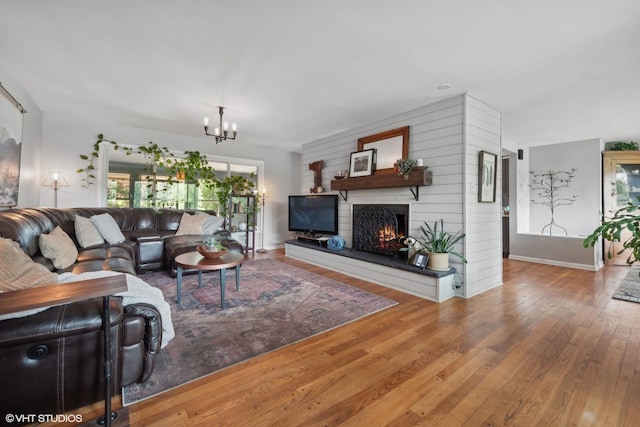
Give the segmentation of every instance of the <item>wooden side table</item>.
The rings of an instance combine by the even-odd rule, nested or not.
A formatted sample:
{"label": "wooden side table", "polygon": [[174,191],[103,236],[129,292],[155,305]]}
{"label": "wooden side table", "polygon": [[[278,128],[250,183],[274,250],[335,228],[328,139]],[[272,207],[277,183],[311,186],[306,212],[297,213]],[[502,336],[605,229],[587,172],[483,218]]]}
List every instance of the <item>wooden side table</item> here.
{"label": "wooden side table", "polygon": [[109,314],[110,296],[128,290],[125,275],[116,275],[107,277],[38,287],[8,292],[0,293],[0,314],[8,314],[41,307],[56,306],[101,297],[103,298],[103,308],[102,319],[104,351],[105,406],[103,425],[111,426],[112,417],[111,408],[111,382],[112,368],[111,364],[110,321]]}
{"label": "wooden side table", "polygon": [[225,308],[226,268],[235,268],[236,278],[236,290],[239,290],[239,281],[240,267],[244,257],[241,253],[228,251],[227,253],[219,258],[211,259],[204,258],[199,252],[190,252],[179,255],[175,259],[177,270],[177,292],[176,301],[179,305],[181,300],[182,281],[183,269],[194,269],[198,271],[199,287],[202,287],[202,273],[206,271],[220,271],[220,277],[221,303],[221,309]]}

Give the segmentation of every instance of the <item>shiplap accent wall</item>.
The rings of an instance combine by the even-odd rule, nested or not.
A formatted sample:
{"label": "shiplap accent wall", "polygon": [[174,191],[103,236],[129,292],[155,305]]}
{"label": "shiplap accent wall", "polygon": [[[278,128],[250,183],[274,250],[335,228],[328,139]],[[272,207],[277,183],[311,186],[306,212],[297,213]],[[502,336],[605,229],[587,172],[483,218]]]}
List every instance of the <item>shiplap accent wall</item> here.
{"label": "shiplap accent wall", "polygon": [[[464,176],[466,192],[464,203],[464,219],[466,236],[464,240],[465,254],[469,262],[464,265],[466,284],[463,290],[464,296],[468,298],[502,284],[502,260],[501,177],[501,113],[493,108],[466,94],[465,101],[464,128],[466,168]],[[479,153],[483,150],[497,155],[496,194],[496,201],[492,203],[478,203],[479,164]]]}
{"label": "shiplap accent wall", "polygon": [[[457,252],[473,251],[467,267],[452,256],[451,263],[459,272],[455,282],[463,285],[455,292],[461,296],[470,296],[501,283],[501,269],[498,277],[494,274],[490,277],[482,266],[487,264],[487,255],[478,248],[488,246],[482,240],[489,240],[488,247],[495,244],[492,237],[482,238],[482,223],[497,229],[498,250],[488,270],[492,271],[494,265],[501,265],[499,199],[492,207],[486,206],[475,209],[484,216],[480,221],[468,217],[465,208],[466,194],[469,182],[477,182],[477,147],[500,154],[500,114],[467,95],[460,95],[363,126],[302,145],[302,182],[301,194],[309,194],[313,184],[313,172],[308,169],[308,164],[320,160],[324,162],[322,185],[325,193],[331,193],[330,182],[337,171],[349,169],[350,154],[357,150],[357,140],[362,137],[404,126],[410,126],[409,141],[409,157],[413,159],[421,158],[433,173],[433,182],[431,186],[420,187],[418,201],[414,200],[409,188],[354,190],[348,192],[348,202],[340,199],[339,220],[339,233],[351,247],[351,233],[352,205],[368,203],[393,204],[410,204],[410,233],[416,236],[420,234],[419,228],[425,221],[431,224],[440,219],[444,220],[446,230],[454,232],[460,230],[467,232],[467,221],[472,223],[470,240],[474,244],[464,243],[458,245]],[[481,282],[477,285],[466,283],[465,276],[468,269]],[[487,215],[492,208],[497,211],[493,225]],[[470,150],[465,148],[466,138],[474,145]],[[465,132],[472,132],[472,137],[465,136]],[[495,136],[497,131],[497,150],[495,147]],[[495,254],[492,249],[488,256]],[[465,118],[470,113],[472,118]]]}

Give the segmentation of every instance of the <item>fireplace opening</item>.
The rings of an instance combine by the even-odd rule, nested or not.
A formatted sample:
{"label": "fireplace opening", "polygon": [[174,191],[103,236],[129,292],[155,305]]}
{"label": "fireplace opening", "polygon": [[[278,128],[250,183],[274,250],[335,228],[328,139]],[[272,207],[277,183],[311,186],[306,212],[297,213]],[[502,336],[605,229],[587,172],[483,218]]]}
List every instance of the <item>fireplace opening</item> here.
{"label": "fireplace opening", "polygon": [[409,205],[379,204],[368,204],[364,205],[353,205],[352,244],[354,249],[397,257],[406,258],[406,252],[398,252],[402,245],[402,240],[408,234],[409,214]]}

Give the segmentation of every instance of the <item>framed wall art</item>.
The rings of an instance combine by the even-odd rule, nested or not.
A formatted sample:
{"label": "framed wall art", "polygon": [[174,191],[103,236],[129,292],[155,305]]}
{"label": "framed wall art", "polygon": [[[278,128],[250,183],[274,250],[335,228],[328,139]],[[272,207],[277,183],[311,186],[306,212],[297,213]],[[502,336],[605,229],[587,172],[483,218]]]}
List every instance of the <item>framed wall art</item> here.
{"label": "framed wall art", "polygon": [[418,252],[414,254],[415,255],[411,258],[410,263],[411,265],[424,269],[426,266],[430,255]]}
{"label": "framed wall art", "polygon": [[27,113],[10,93],[0,83],[0,207],[13,207],[17,205],[18,201],[22,139],[22,135],[23,113]]}
{"label": "framed wall art", "polygon": [[402,158],[407,158],[409,149],[409,126],[402,127],[390,130],[358,139],[358,144],[357,149],[360,151],[370,149],[376,149],[375,170],[376,174],[389,174],[394,173],[393,166],[397,159]]}
{"label": "framed wall art", "polygon": [[355,177],[368,176],[373,174],[373,161],[375,154],[375,149],[370,149],[351,153],[350,166],[349,177]]}
{"label": "framed wall art", "polygon": [[478,202],[496,202],[496,187],[497,165],[497,155],[486,151],[479,151],[479,169]]}

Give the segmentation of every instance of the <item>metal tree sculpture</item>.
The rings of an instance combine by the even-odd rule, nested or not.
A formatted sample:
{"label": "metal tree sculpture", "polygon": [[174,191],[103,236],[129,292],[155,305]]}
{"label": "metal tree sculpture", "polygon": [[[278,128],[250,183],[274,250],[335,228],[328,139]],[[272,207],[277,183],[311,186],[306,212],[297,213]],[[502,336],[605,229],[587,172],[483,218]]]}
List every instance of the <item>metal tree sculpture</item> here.
{"label": "metal tree sculpture", "polygon": [[554,226],[561,229],[568,236],[567,230],[563,227],[555,223],[554,216],[555,209],[564,205],[570,205],[577,199],[576,195],[566,197],[562,197],[558,194],[560,190],[569,187],[569,184],[574,177],[577,169],[574,168],[569,171],[554,171],[540,172],[530,171],[531,179],[531,183],[529,186],[532,191],[538,191],[537,196],[540,200],[530,200],[535,204],[541,204],[549,207],[551,216],[551,221],[542,228],[541,234],[545,234],[545,229],[549,228],[549,235],[552,235],[552,230]]}

